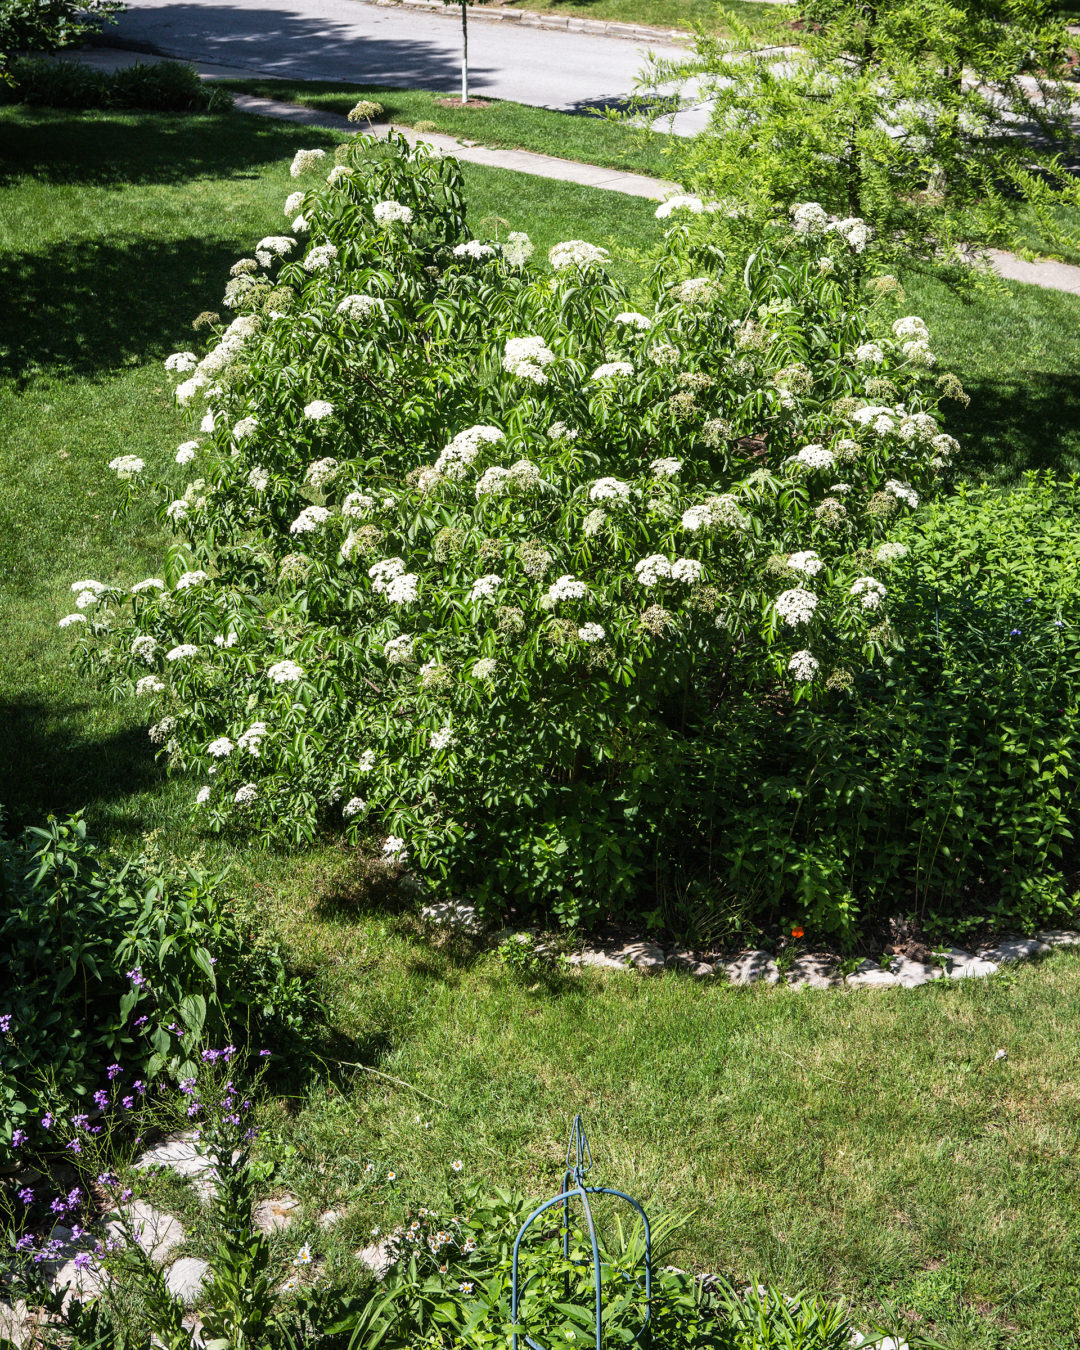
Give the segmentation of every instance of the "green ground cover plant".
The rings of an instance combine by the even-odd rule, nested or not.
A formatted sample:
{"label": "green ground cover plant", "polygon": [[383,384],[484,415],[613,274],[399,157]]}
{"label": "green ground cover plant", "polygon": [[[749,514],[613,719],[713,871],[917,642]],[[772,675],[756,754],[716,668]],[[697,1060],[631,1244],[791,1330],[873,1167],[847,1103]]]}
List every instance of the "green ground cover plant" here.
{"label": "green ground cover plant", "polygon": [[567,159],[575,159],[663,178],[668,164],[666,138],[657,136],[645,141],[635,130],[600,117],[562,113],[503,100],[485,100],[487,107],[475,108],[447,105],[447,97],[432,91],[391,89],[378,86],[262,78],[224,80],[216,82],[234,92],[276,99],[346,116],[360,99],[375,101],[384,109],[378,120],[450,135],[498,148],[526,149]]}
{"label": "green ground cover plant", "polygon": [[224,111],[232,101],[224,89],[203,82],[192,66],[176,62],[139,63],[113,71],[102,71],[78,62],[20,58],[8,64],[8,82],[0,82],[0,101],[35,106],[72,108],[81,111],[98,108],[188,112]]}
{"label": "green ground cover plant", "polygon": [[235,915],[220,902],[220,877],[164,867],[143,856],[120,862],[105,857],[88,838],[84,822],[78,817],[30,829],[12,842],[0,837],[0,1122],[0,1156],[9,1162],[22,1141],[39,1143],[53,1113],[92,1109],[91,1088],[111,1064],[143,1078],[142,1092],[164,1074],[178,1080],[190,1072],[203,1038],[264,1037],[283,1030],[295,1038],[313,1008],[299,980],[289,980],[276,949],[247,942]]}
{"label": "green ground cover plant", "polygon": [[[321,1209],[343,1201],[340,1260],[444,1193],[449,1159],[464,1158],[466,1177],[537,1193],[555,1178],[570,1109],[583,1108],[609,1177],[668,1211],[694,1211],[681,1264],[851,1297],[864,1327],[892,1302],[953,1350],[1036,1350],[1067,1343],[1075,1328],[1075,1212],[1080,1200],[1071,1084],[1080,1022],[1080,964],[1069,952],[985,983],[863,997],[703,987],[677,977],[643,982],[622,976],[522,984],[491,957],[440,943],[417,926],[387,871],[330,842],[303,854],[267,853],[192,835],[185,821],[186,784],[164,782],[150,754],[143,708],[108,702],[69,669],[67,639],[54,626],[73,575],[145,575],[168,535],[137,500],[121,515],[122,489],[101,468],[121,452],[153,457],[185,435],[159,361],[191,339],[190,319],[207,305],[206,280],[280,223],[291,155],[302,146],[334,147],[339,137],[237,117],[215,120],[107,115],[86,118],[8,108],[0,114],[0,260],[7,299],[0,403],[4,413],[0,662],[0,794],[24,824],[81,804],[106,845],[137,852],[147,831],[211,871],[232,863],[225,891],[279,936],[291,960],[305,969],[355,1058],[401,1082],[335,1064],[301,1096],[267,1105],[266,1175],[304,1199],[304,1236],[330,1245],[315,1222]],[[1080,469],[1075,364],[1076,298],[1012,284],[959,297],[938,280],[905,274],[906,309],[927,319],[942,367],[958,371],[973,402],[948,414],[964,473],[1010,488],[1029,466]],[[604,246],[647,252],[658,236],[650,204],[466,166],[471,221],[497,215],[528,231],[540,251],[579,233]],[[638,286],[645,269],[633,263],[618,275]],[[377,1162],[378,1184],[363,1180],[366,1160]]]}

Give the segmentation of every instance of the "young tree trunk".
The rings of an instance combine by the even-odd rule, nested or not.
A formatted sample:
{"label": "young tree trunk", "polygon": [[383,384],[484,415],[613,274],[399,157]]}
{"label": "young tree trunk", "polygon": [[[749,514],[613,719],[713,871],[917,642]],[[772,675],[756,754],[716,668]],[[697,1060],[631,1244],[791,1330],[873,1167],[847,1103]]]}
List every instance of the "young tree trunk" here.
{"label": "young tree trunk", "polygon": [[461,0],[462,32],[461,97],[461,105],[466,105],[469,97],[468,88],[468,43],[467,20],[467,0]]}

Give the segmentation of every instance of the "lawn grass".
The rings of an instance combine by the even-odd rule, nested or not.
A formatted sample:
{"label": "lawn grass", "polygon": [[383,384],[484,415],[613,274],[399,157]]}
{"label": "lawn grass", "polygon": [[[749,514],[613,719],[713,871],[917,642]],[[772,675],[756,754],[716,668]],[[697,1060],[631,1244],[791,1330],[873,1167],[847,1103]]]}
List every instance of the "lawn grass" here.
{"label": "lawn grass", "polygon": [[743,24],[771,21],[779,6],[752,0],[700,0],[504,0],[494,0],[493,7],[521,10],[675,29],[691,30],[699,26],[711,31],[729,31],[724,16],[731,13]]}
{"label": "lawn grass", "polygon": [[486,108],[472,108],[440,104],[446,95],[430,91],[389,89],[377,86],[262,78],[219,80],[231,91],[288,102],[345,116],[360,98],[381,102],[388,122],[409,127],[417,126],[496,148],[522,149],[662,177],[671,172],[668,137],[659,134],[647,138],[624,124],[594,116],[562,113],[503,100],[491,100]]}
{"label": "lawn grass", "polygon": [[[586,974],[526,990],[509,979],[494,955],[434,944],[358,855],[330,842],[295,858],[197,839],[185,822],[190,784],[164,781],[150,754],[140,708],[108,703],[69,668],[70,641],[54,627],[75,577],[134,578],[157,572],[166,540],[153,517],[137,505],[119,515],[123,494],[103,465],[122,452],[162,465],[188,428],[172,407],[160,358],[192,343],[191,316],[218,304],[228,264],[263,234],[279,232],[290,157],[302,145],[332,145],[339,136],[243,117],[87,116],[0,111],[0,257],[6,305],[0,366],[4,490],[0,510],[0,801],[20,821],[85,805],[97,834],[121,850],[153,832],[158,848],[234,868],[227,887],[258,929],[275,932],[327,1000],[341,1045],[332,1058],[369,1064],[398,1083],[329,1060],[316,1085],[269,1111],[267,1141],[280,1167],[276,1181],[304,1198],[309,1231],[323,1245],[360,1246],[374,1223],[388,1229],[408,1204],[438,1201],[453,1157],[493,1184],[553,1189],[569,1115],[584,1110],[603,1177],[655,1207],[691,1211],[684,1259],[700,1267],[851,1297],[865,1321],[886,1301],[910,1312],[950,1350],[1048,1350],[1076,1338],[1079,1183],[1076,1066],[1080,1044],[1080,954],[1066,953],[993,980],[910,991],[804,993]],[[933,279],[910,277],[908,309],[927,318],[942,365],[957,369],[974,398],[963,428],[970,464],[1005,483],[1030,463],[1080,464],[1077,298],[1011,285],[961,301]],[[530,232],[541,249],[567,236],[644,251],[657,235],[650,203],[466,165],[472,222],[496,215]],[[313,1227],[318,1208],[346,1204],[350,1217],[333,1238]],[[371,1158],[398,1171],[395,1185],[364,1183],[361,1161]]]}

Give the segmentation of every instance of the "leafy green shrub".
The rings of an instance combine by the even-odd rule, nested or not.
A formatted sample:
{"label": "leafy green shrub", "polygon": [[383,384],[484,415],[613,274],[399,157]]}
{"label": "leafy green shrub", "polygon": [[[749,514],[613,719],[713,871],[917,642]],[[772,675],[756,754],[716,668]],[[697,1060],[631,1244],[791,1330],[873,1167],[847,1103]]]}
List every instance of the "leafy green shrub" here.
{"label": "leafy green shrub", "polygon": [[179,1077],[191,1071],[193,1054],[203,1035],[223,1040],[259,1037],[279,1024],[299,1033],[310,1003],[297,980],[288,978],[274,949],[252,949],[215,893],[219,877],[163,872],[142,858],[119,864],[104,856],[88,838],[84,822],[78,817],[26,830],[19,840],[0,839],[0,1157],[16,1133],[33,1134],[42,1115],[85,1100],[108,1065],[119,1063],[151,1080],[163,1073]]}
{"label": "leafy green shrub", "polygon": [[50,51],[80,43],[90,34],[98,31],[105,21],[114,21],[113,16],[123,7],[117,0],[0,0],[0,91],[9,76],[9,58],[12,52],[31,52]]}
{"label": "leafy green shrub", "polygon": [[[296,236],[270,236],[233,267],[225,302],[241,311],[201,362],[192,352],[169,357],[182,406],[206,402],[199,431],[175,453],[198,477],[178,488],[171,467],[158,487],[161,513],[181,535],[161,575],[138,583],[75,581],[77,611],[60,621],[81,635],[88,666],[123,695],[136,694],[158,708],[151,734],[175,772],[193,775],[192,808],[208,828],[302,841],[329,826],[356,840],[377,830],[385,859],[412,859],[430,886],[472,888],[481,906],[545,907],[569,924],[637,904],[664,852],[699,840],[701,773],[730,795],[730,719],[742,700],[786,703],[820,695],[886,650],[888,535],[934,484],[955,443],[940,433],[925,325],[909,316],[890,331],[879,310],[860,299],[858,232],[778,231],[728,303],[703,265],[682,225],[669,228],[644,315],[605,271],[603,249],[568,240],[537,268],[522,235],[498,245],[468,239],[459,167],[420,149],[358,137],[323,182],[321,151],[297,154],[297,175],[320,169],[320,183],[285,203]],[[122,455],[110,467],[134,485],[145,464]]]}
{"label": "leafy green shrub", "polygon": [[95,69],[77,62],[17,59],[10,66],[11,84],[0,86],[0,100],[30,105],[82,109],[100,109],[192,112],[225,110],[231,106],[231,94],[201,80],[194,67],[179,62],[139,63],[110,72]]}
{"label": "leafy green shrub", "polygon": [[1036,926],[1075,917],[1076,899],[1061,877],[1075,868],[1078,813],[1071,787],[1080,755],[1080,522],[1076,479],[1062,482],[1033,476],[1012,492],[965,488],[935,504],[902,532],[911,553],[894,567],[890,617],[900,645],[888,661],[862,673],[831,706],[801,704],[781,720],[757,719],[745,742],[741,772],[761,785],[751,807],[725,807],[718,837],[734,883],[763,887],[785,909],[824,929],[850,926],[860,914],[907,912],[925,920],[929,932],[955,938],[967,926]]}

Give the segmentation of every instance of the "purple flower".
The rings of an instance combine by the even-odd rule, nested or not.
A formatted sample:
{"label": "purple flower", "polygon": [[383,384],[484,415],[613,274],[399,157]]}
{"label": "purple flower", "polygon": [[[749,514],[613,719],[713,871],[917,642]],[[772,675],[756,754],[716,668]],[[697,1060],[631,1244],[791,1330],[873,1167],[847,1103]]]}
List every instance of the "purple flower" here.
{"label": "purple flower", "polygon": [[20,1146],[24,1143],[27,1137],[26,1133],[20,1129],[15,1129],[12,1134],[11,1145],[16,1148]]}
{"label": "purple flower", "polygon": [[123,1202],[131,1198],[133,1194],[132,1188],[128,1187],[122,1191],[119,1198],[121,1202]]}
{"label": "purple flower", "polygon": [[269,1058],[271,1053],[268,1049],[263,1049],[258,1052],[258,1057],[263,1058]]}
{"label": "purple flower", "polygon": [[88,1252],[80,1252],[74,1259],[74,1265],[78,1268],[82,1269],[89,1265],[91,1260],[91,1254]]}
{"label": "purple flower", "polygon": [[108,1094],[104,1089],[100,1089],[93,1094],[93,1099],[95,1103],[100,1109],[104,1110],[108,1104]]}
{"label": "purple flower", "polygon": [[17,1194],[19,1199],[23,1204],[28,1206],[33,1202],[35,1194],[33,1189],[28,1186],[19,1190]]}
{"label": "purple flower", "polygon": [[122,1100],[121,1104],[124,1109],[130,1110],[134,1104],[134,1098],[131,1096],[125,1096]]}
{"label": "purple flower", "polygon": [[5,1035],[9,1032],[12,1020],[12,1015],[8,1014],[0,1015],[0,1033]]}
{"label": "purple flower", "polygon": [[1054,623],[1055,627],[1060,628],[1064,627],[1063,621],[1059,620],[1055,620]]}
{"label": "purple flower", "polygon": [[141,972],[137,968],[126,972],[126,976],[133,985],[137,987],[145,987],[146,981]]}
{"label": "purple flower", "polygon": [[72,1139],[66,1146],[66,1148],[76,1154],[80,1154],[82,1151],[82,1143],[77,1139]]}
{"label": "purple flower", "polygon": [[73,1225],[71,1232],[71,1241],[78,1241],[85,1235],[86,1231],[80,1224],[77,1223]]}
{"label": "purple flower", "polygon": [[79,1203],[82,1197],[82,1193],[80,1187],[74,1187],[68,1194],[67,1199],[69,1207],[74,1207]]}
{"label": "purple flower", "polygon": [[108,1067],[107,1072],[108,1079],[112,1081],[122,1073],[122,1067],[117,1062]]}
{"label": "purple flower", "polygon": [[178,1087],[181,1094],[188,1096],[194,1096],[196,1079],[194,1078],[186,1078],[179,1083]]}
{"label": "purple flower", "polygon": [[36,1240],[34,1234],[25,1234],[16,1241],[15,1248],[18,1251],[25,1251],[34,1246]]}
{"label": "purple flower", "polygon": [[136,1092],[141,1094],[146,1092],[146,1088],[145,1083],[141,1080],[137,1079],[133,1084],[133,1087]]}
{"label": "purple flower", "polygon": [[53,1115],[48,1111],[41,1120],[41,1127],[47,1131],[51,1129],[54,1120]]}
{"label": "purple flower", "polygon": [[67,1212],[68,1205],[65,1199],[61,1197],[57,1197],[51,1202],[50,1209],[54,1214],[61,1215]]}
{"label": "purple flower", "polygon": [[144,1025],[148,1022],[149,1018],[145,1015],[142,1015],[134,1020],[133,1026],[138,1027]]}
{"label": "purple flower", "polygon": [[110,1172],[106,1171],[98,1175],[97,1180],[97,1184],[104,1187],[109,1187],[115,1185],[117,1179]]}
{"label": "purple flower", "polygon": [[85,1129],[89,1119],[89,1115],[85,1113],[80,1113],[73,1116],[72,1121],[75,1128],[80,1129]]}
{"label": "purple flower", "polygon": [[1009,632],[1011,636],[1017,636],[1021,635],[1021,629],[1015,628]]}
{"label": "purple flower", "polygon": [[193,1102],[187,1109],[186,1113],[189,1118],[193,1118],[198,1115],[202,1108],[198,1102]]}

